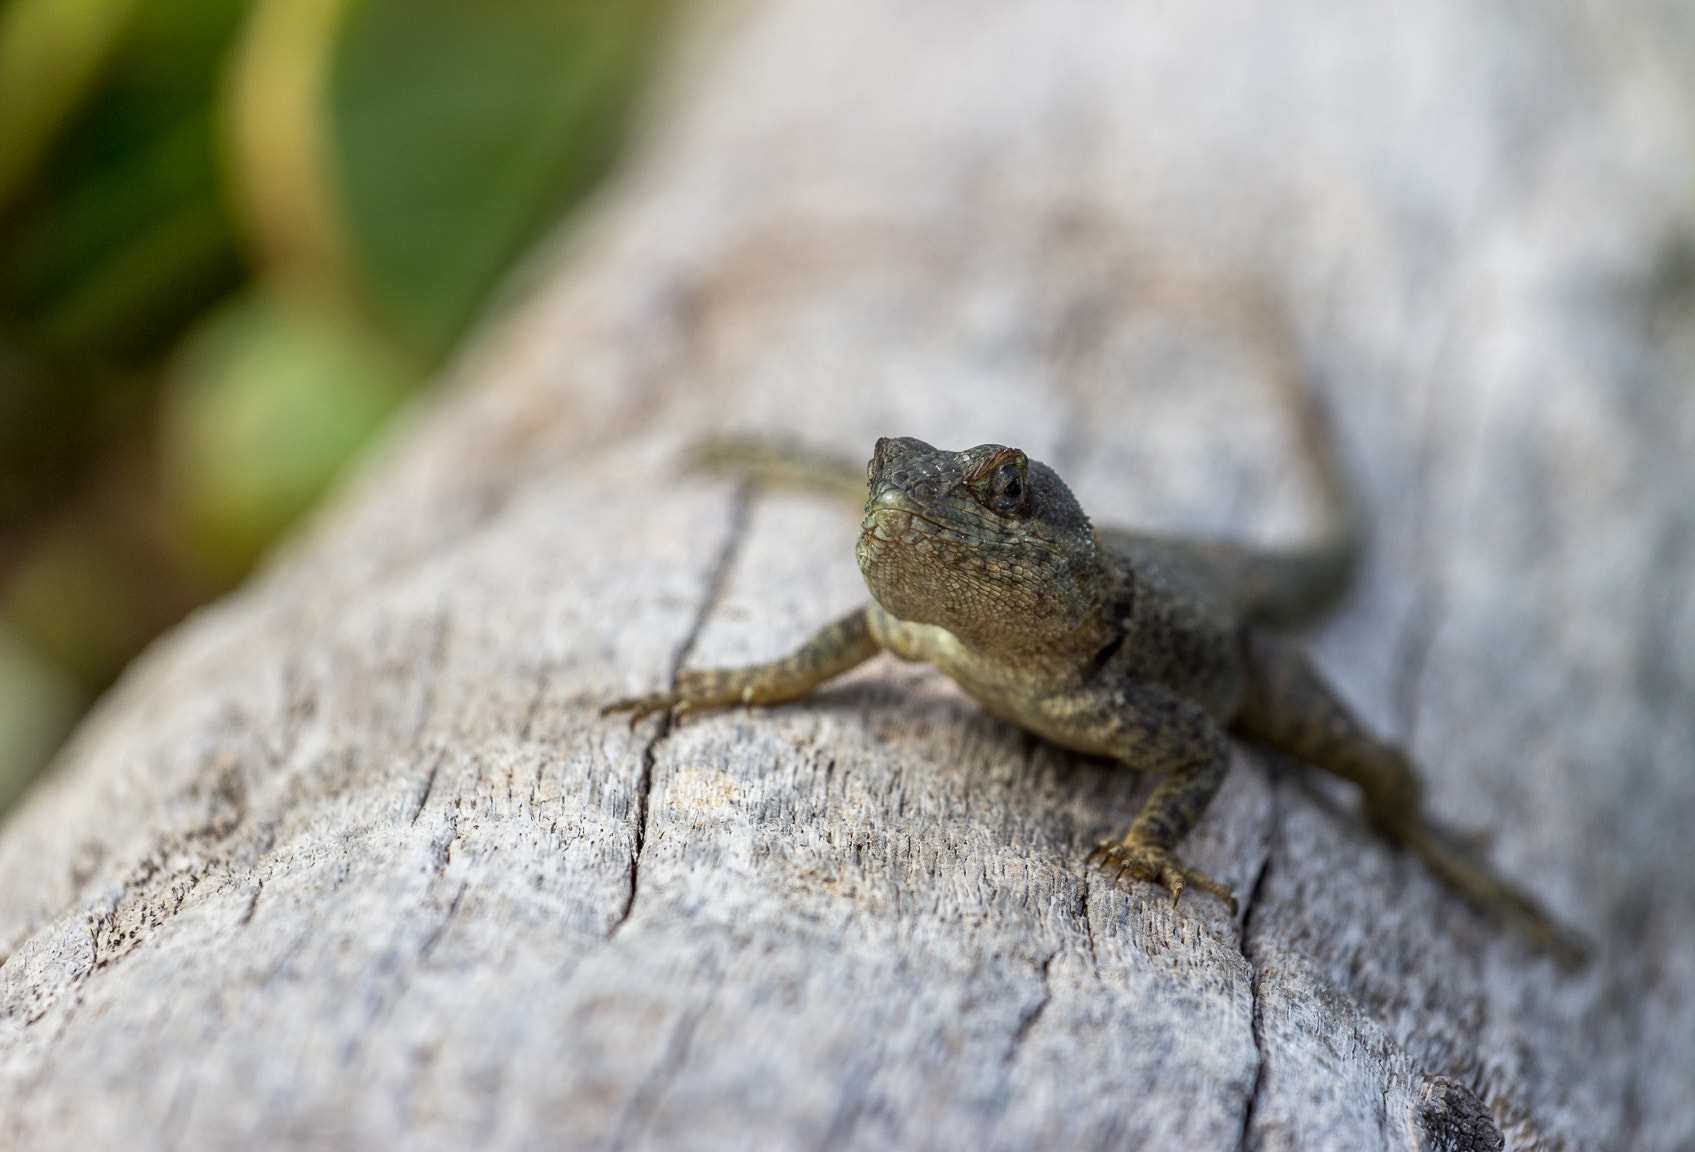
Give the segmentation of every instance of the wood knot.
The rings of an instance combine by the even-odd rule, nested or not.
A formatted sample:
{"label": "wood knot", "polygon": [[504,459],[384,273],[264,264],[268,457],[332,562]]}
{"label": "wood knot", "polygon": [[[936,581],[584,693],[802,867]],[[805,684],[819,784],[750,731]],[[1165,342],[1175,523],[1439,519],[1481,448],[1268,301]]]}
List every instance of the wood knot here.
{"label": "wood knot", "polygon": [[1488,1108],[1480,1098],[1462,1083],[1445,1077],[1431,1077],[1422,1085],[1418,1103],[1413,1107],[1420,1152],[1501,1152],[1504,1146],[1504,1138]]}

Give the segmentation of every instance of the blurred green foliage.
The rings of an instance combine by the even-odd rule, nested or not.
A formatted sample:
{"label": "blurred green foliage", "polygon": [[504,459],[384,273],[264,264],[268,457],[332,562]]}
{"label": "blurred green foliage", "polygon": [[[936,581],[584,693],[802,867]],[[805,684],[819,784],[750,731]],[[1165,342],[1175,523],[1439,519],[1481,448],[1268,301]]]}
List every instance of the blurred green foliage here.
{"label": "blurred green foliage", "polygon": [[191,332],[166,372],[160,413],[159,448],[166,493],[180,514],[184,550],[216,580],[239,579],[272,539],[310,506],[325,484],[398,405],[415,379],[408,363],[343,318],[319,309],[298,307],[261,290],[226,303]]}
{"label": "blurred green foliage", "polygon": [[[224,53],[238,28],[247,0],[143,0],[125,6],[127,18],[97,86],[34,173],[16,189],[0,229],[0,305],[7,324],[41,354],[83,369],[60,374],[75,379],[96,365],[129,364],[158,352],[199,309],[236,282],[240,265],[219,182],[212,98]],[[51,0],[12,0],[41,7]]]}
{"label": "blurred green foliage", "polygon": [[305,510],[473,322],[511,262],[608,168],[669,13],[668,0],[3,0],[0,4],[0,807],[61,733],[80,702],[93,699],[153,634],[240,579],[274,537]]}
{"label": "blurred green foliage", "polygon": [[35,767],[44,761],[63,737],[85,702],[74,681],[0,624],[0,747],[7,751],[6,759],[0,760],[0,810],[16,797],[27,783]]}
{"label": "blurred green foliage", "polygon": [[608,165],[621,132],[630,90],[655,33],[659,7],[650,3],[563,4],[554,0],[366,0],[349,14],[332,80],[335,151],[343,178],[345,214],[363,284],[398,338],[422,354],[435,357],[449,347],[511,260],[556,212],[559,201],[585,192]]}

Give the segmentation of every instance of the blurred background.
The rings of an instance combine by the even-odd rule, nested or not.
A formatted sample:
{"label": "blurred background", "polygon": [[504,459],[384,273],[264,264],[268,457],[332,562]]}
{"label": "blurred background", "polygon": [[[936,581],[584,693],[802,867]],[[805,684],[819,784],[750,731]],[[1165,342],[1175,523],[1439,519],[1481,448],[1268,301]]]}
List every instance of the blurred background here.
{"label": "blurred background", "polygon": [[608,169],[665,26],[669,0],[0,0],[0,813],[14,801],[88,707],[151,638],[240,579],[455,346],[515,259]]}

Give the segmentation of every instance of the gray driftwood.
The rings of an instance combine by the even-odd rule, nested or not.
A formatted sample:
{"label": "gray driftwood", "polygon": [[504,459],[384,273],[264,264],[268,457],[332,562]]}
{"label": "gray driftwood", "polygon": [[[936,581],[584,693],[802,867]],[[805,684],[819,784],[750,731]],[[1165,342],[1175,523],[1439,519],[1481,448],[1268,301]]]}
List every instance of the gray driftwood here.
{"label": "gray driftwood", "polygon": [[[763,0],[698,15],[636,158],[515,309],[319,525],[240,594],[194,618],[132,668],[0,838],[0,1145],[24,1148],[1499,1148],[1690,1148],[1695,1126],[1695,319],[1687,245],[1695,222],[1695,28],[1676,6],[1475,0]],[[931,671],[877,661],[804,704],[628,730],[596,704],[663,683],[675,666],[771,657],[859,598],[851,510],[674,472],[678,449],[700,434],[762,430],[863,453],[878,433],[1018,444],[1060,468],[1098,519],[1279,538],[1311,523],[1305,474],[1252,346],[1231,324],[1162,313],[1140,288],[1175,266],[1267,285],[1284,300],[1375,527],[1359,585],[1311,646],[1362,713],[1417,751],[1442,818],[1493,834],[1492,860],[1599,942],[1594,964],[1568,972],[1500,930],[1362,827],[1346,791],[1248,748],[1186,852],[1245,895],[1240,921],[1209,899],[1110,884],[1083,855],[1131,814],[1149,782],[1045,745],[993,719]]]}

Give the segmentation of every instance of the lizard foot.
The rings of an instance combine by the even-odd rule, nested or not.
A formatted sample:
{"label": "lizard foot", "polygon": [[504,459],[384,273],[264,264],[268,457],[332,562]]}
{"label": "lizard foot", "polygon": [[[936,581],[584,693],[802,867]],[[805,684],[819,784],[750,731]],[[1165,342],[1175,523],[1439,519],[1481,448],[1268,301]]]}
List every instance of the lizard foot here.
{"label": "lizard foot", "polygon": [[686,670],[678,674],[674,689],[614,701],[602,707],[601,716],[628,711],[631,715],[630,724],[632,728],[644,717],[657,713],[669,713],[679,722],[692,712],[731,705],[763,702],[759,690],[758,670],[732,669],[728,670]]}
{"label": "lizard foot", "polygon": [[681,711],[686,703],[679,692],[669,691],[616,700],[603,706],[599,712],[603,716],[624,712],[630,713],[630,726],[632,730],[643,718],[656,713]]}
{"label": "lizard foot", "polygon": [[1231,889],[1200,870],[1185,865],[1167,850],[1154,845],[1123,841],[1102,840],[1090,854],[1088,862],[1102,861],[1103,868],[1117,867],[1119,879],[1127,872],[1139,879],[1161,885],[1171,891],[1173,904],[1177,902],[1185,888],[1191,885],[1208,892],[1225,902],[1234,917],[1238,908],[1237,898]]}

